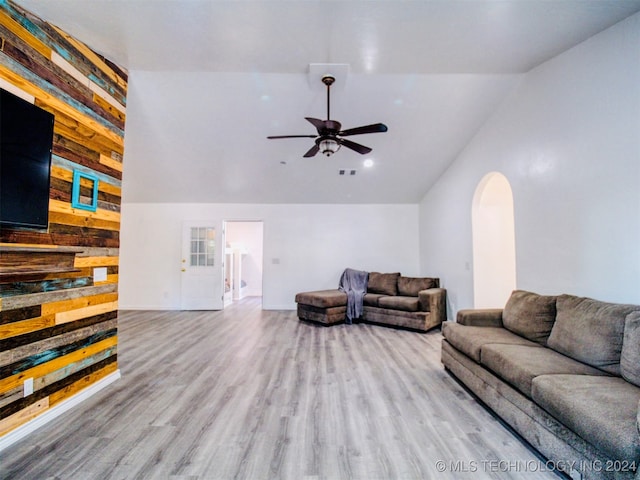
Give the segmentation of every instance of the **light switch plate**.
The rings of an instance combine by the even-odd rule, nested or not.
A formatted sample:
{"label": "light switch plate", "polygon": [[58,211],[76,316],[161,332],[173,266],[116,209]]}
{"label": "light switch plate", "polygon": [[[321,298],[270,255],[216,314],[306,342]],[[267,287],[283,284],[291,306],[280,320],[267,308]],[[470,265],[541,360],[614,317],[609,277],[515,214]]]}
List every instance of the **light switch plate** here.
{"label": "light switch plate", "polygon": [[97,267],[93,269],[93,278],[94,282],[99,282],[106,281],[107,279],[107,268],[105,267]]}
{"label": "light switch plate", "polygon": [[23,397],[26,397],[32,394],[33,394],[33,389],[34,387],[33,382],[33,378],[26,378],[23,384]]}

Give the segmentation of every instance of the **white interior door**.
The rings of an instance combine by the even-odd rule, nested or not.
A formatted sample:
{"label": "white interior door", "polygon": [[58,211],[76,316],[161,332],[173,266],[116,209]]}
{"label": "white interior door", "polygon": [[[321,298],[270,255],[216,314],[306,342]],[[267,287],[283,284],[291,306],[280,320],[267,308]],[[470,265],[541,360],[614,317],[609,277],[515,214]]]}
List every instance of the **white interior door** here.
{"label": "white interior door", "polygon": [[218,310],[223,308],[223,274],[224,256],[222,226],[222,221],[204,221],[202,222],[187,222],[183,223],[182,248],[182,260],[181,309],[186,310]]}

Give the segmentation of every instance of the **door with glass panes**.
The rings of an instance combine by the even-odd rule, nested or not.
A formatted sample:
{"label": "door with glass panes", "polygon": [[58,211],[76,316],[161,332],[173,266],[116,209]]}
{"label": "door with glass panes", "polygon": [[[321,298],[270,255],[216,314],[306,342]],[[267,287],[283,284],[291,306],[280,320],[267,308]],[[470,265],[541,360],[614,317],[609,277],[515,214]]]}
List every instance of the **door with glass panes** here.
{"label": "door with glass panes", "polygon": [[181,281],[181,310],[217,310],[223,308],[223,268],[222,221],[205,221],[203,222],[184,222],[183,227]]}

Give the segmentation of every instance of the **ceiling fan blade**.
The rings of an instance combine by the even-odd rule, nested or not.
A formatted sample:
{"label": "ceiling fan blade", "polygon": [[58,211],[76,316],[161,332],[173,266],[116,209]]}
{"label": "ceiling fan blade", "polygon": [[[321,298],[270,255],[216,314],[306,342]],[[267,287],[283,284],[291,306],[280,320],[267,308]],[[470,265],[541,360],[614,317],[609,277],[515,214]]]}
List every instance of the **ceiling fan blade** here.
{"label": "ceiling fan blade", "polygon": [[336,134],[340,131],[341,127],[341,123],[337,121],[333,120],[322,120],[314,118],[309,117],[305,117],[306,121],[307,120],[315,126],[317,130],[319,135]]}
{"label": "ceiling fan blade", "polygon": [[340,144],[361,154],[366,154],[371,153],[372,149],[363,145],[353,142],[349,140],[338,138],[337,140]]}
{"label": "ceiling fan blade", "polygon": [[309,151],[307,151],[303,157],[307,158],[315,156],[319,151],[319,149],[318,145],[314,145]]}
{"label": "ceiling fan blade", "polygon": [[321,133],[321,130],[325,128],[325,122],[322,120],[310,117],[305,117],[305,119],[315,126],[319,134]]}
{"label": "ceiling fan blade", "polygon": [[316,135],[284,135],[280,136],[268,136],[267,139],[273,139],[292,138],[315,138],[318,136]]}
{"label": "ceiling fan blade", "polygon": [[365,126],[358,127],[345,130],[339,133],[340,136],[346,136],[363,134],[374,133],[380,133],[385,132],[388,130],[387,126],[381,123],[376,123],[378,124],[373,124]]}

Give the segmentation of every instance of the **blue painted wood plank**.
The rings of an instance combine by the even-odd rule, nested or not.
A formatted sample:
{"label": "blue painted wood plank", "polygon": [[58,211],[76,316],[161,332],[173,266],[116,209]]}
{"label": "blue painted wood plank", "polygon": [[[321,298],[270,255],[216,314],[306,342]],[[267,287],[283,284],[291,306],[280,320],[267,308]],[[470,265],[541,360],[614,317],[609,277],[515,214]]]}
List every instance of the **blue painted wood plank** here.
{"label": "blue painted wood plank", "polygon": [[106,174],[92,170],[91,168],[78,164],[52,153],[52,164],[60,167],[70,171],[76,170],[96,176],[100,181],[100,182],[104,182],[114,186],[121,187],[121,180],[119,180]]}
{"label": "blue painted wood plank", "polygon": [[0,6],[10,17],[41,42],[53,50],[84,74],[94,83],[98,85],[115,98],[120,103],[126,107],[126,96],[106,80],[98,76],[83,71],[85,63],[79,60],[77,55],[72,52],[53,40],[43,29],[25,16],[6,0],[0,0]]}
{"label": "blue painted wood plank", "polygon": [[16,61],[5,55],[0,55],[0,63],[23,78],[27,81],[37,86],[49,94],[63,101],[76,110],[82,113],[122,138],[124,137],[124,131],[108,121],[80,102],[63,92],[53,85],[32,72]]}
{"label": "blue painted wood plank", "polygon": [[[56,379],[56,381],[60,379],[65,378],[71,375],[103,360],[117,353],[117,347],[113,346],[98,353],[74,363],[65,366],[47,375]],[[48,383],[54,383],[53,381]]]}
{"label": "blue painted wood plank", "polygon": [[38,366],[75,351],[80,350],[103,340],[117,335],[117,329],[115,329],[99,332],[79,341],[66,345],[47,350],[30,356],[18,362],[0,368],[0,378],[5,378],[17,374],[34,367]]}
{"label": "blue painted wood plank", "polygon": [[94,285],[92,277],[79,277],[77,278],[65,278],[48,280],[31,282],[16,282],[0,284],[0,297],[4,298],[12,296],[55,291],[73,288],[85,287]]}

